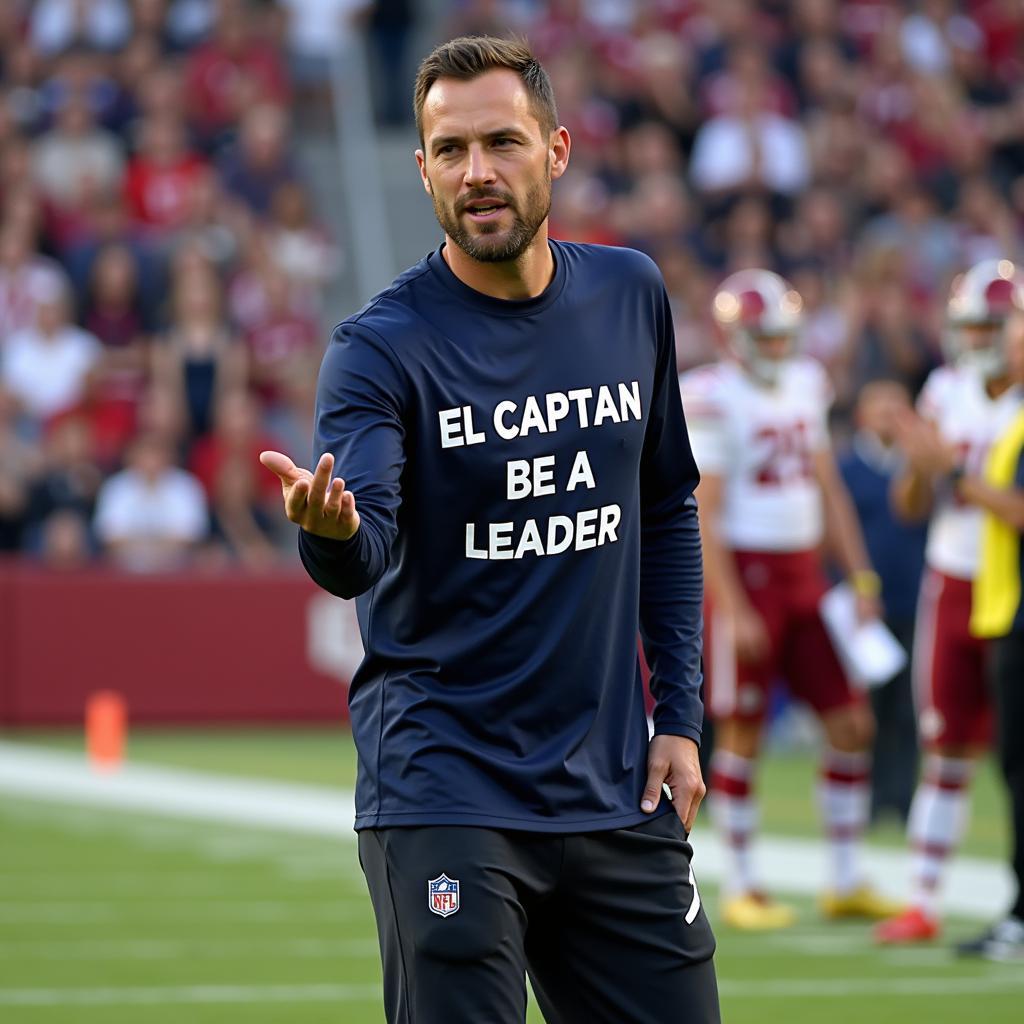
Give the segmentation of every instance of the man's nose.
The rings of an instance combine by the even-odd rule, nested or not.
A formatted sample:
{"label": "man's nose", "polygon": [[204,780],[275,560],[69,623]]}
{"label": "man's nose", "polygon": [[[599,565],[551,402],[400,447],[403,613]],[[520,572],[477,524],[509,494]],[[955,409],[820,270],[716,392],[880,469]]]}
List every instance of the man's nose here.
{"label": "man's nose", "polygon": [[492,184],[495,180],[495,174],[494,167],[485,148],[480,145],[474,144],[469,147],[467,153],[467,162],[464,181],[467,186],[478,188],[485,185]]}

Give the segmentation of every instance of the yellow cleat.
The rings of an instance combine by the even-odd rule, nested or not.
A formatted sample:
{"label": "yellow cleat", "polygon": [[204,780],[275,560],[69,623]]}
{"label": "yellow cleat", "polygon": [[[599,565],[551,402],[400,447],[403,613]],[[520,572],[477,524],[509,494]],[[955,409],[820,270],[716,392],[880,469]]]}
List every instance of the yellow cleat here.
{"label": "yellow cleat", "polygon": [[728,898],[723,903],[721,909],[721,918],[725,924],[737,929],[748,931],[768,931],[786,929],[796,922],[796,913],[793,907],[773,901],[763,893],[749,892]]}
{"label": "yellow cleat", "polygon": [[819,899],[819,906],[823,916],[829,919],[857,918],[858,919],[883,920],[899,914],[903,911],[904,905],[888,898],[879,893],[867,884],[862,884],[845,893],[826,891]]}

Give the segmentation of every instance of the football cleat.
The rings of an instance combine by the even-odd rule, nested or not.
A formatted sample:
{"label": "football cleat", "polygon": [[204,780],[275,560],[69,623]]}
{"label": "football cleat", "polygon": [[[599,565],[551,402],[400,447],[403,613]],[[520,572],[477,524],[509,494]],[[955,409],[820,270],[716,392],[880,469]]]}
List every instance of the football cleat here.
{"label": "football cleat", "polygon": [[1024,962],[1024,921],[1016,917],[1010,916],[996,923],[976,938],[958,944],[954,947],[958,955],[966,957],[977,957],[1000,962]]}
{"label": "football cleat", "polygon": [[875,943],[883,945],[905,945],[932,941],[939,937],[941,930],[938,920],[924,913],[920,908],[911,907],[896,916],[882,922],[876,926],[874,933]]}
{"label": "football cleat", "polygon": [[850,891],[842,893],[827,891],[819,897],[819,906],[823,916],[829,919],[846,919],[850,918],[876,920],[892,918],[903,911],[904,905],[888,898],[878,892],[869,885],[863,883]]}
{"label": "football cleat", "polygon": [[776,902],[762,892],[748,892],[727,898],[722,904],[721,917],[726,924],[736,929],[750,931],[768,931],[785,929],[796,923],[796,912],[792,906]]}

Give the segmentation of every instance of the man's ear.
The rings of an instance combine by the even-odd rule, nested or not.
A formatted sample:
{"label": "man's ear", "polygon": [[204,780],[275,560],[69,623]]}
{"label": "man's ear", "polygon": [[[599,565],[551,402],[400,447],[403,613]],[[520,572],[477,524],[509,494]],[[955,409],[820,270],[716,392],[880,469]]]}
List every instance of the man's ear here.
{"label": "man's ear", "polygon": [[553,180],[561,177],[564,173],[568,164],[571,142],[567,129],[563,126],[559,126],[551,135],[549,145],[549,159],[551,167],[551,175]]}
{"label": "man's ear", "polygon": [[432,196],[432,190],[430,182],[425,169],[425,155],[422,149],[415,150],[415,156],[425,191]]}

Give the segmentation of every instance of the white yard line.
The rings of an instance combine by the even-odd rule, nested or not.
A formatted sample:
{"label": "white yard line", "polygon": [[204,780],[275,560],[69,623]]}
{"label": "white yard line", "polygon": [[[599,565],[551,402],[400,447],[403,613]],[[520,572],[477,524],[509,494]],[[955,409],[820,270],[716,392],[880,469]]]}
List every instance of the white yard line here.
{"label": "white yard line", "polygon": [[22,940],[0,941],[0,958],[16,956],[20,960],[91,961],[114,960],[164,961],[191,958],[227,959],[245,959],[256,954],[279,958],[307,959],[366,958],[375,960],[379,955],[378,944],[372,940],[273,939],[251,940],[166,939],[138,937],[124,940]]}
{"label": "white yard line", "polygon": [[201,985],[193,986],[68,988],[0,989],[0,1006],[107,1006],[130,1005],[302,1003],[377,1002],[380,998],[379,984],[361,984],[229,985]]}
{"label": "white yard line", "polygon": [[348,791],[290,784],[266,780],[255,781],[175,769],[129,764],[115,772],[106,774],[93,771],[83,756],[0,741],[0,791],[34,799],[87,804],[190,819],[197,819],[309,834],[351,837],[354,812],[353,794]]}
{"label": "white yard line", "polygon": [[[313,984],[283,985],[201,985],[195,986],[0,989],[0,1006],[89,1006],[301,1003],[378,1002],[381,988],[375,984]],[[943,996],[1012,994],[1024,991],[1024,975],[1007,971],[963,978],[913,977],[863,980],[850,978],[782,979],[755,981],[722,980],[718,985],[723,999],[767,999],[859,997],[874,1000],[879,996]]]}
{"label": "white yard line", "polygon": [[[283,832],[351,839],[354,813],[353,794],[349,791],[261,780],[247,780],[183,770],[128,764],[115,773],[101,774],[92,771],[83,756],[0,741],[0,792],[29,799],[133,811],[147,814],[248,826]],[[765,835],[758,841],[757,858],[765,884],[771,891],[815,894],[827,883],[827,849],[821,841]],[[984,920],[1004,913],[1012,892],[1008,868],[999,861],[960,856],[952,863],[942,901],[947,912]],[[909,892],[910,858],[904,851],[869,847],[864,854],[867,876],[888,894],[898,898]],[[699,881],[721,882],[725,858],[723,848],[704,820],[693,837],[695,870]],[[234,848],[228,838],[223,850],[229,854]]]}

